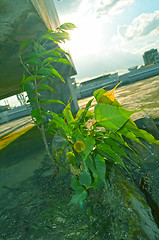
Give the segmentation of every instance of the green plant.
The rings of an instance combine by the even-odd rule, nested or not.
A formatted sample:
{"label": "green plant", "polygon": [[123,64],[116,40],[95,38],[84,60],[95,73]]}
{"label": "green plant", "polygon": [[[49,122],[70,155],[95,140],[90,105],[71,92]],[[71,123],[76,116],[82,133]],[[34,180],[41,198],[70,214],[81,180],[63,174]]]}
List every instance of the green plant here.
{"label": "green plant", "polygon": [[[47,32],[38,42],[32,41],[31,43],[31,53],[23,55],[24,62],[20,56],[21,61],[27,72],[28,76],[23,75],[22,86],[24,90],[35,96],[29,99],[30,102],[35,102],[36,106],[31,113],[32,118],[42,134],[46,149],[51,159],[53,159],[47,144],[46,134],[50,134],[54,135],[58,132],[61,137],[65,140],[63,145],[67,147],[66,157],[68,169],[72,175],[72,181],[71,186],[75,193],[69,203],[82,203],[87,197],[90,188],[100,190],[103,186],[107,187],[107,180],[109,176],[109,172],[114,164],[127,170],[127,161],[130,160],[124,148],[132,150],[124,138],[125,137],[142,144],[139,139],[140,137],[151,143],[159,144],[159,141],[154,139],[152,135],[143,130],[139,129],[131,119],[130,116],[138,111],[129,111],[123,108],[114,96],[115,90],[118,85],[113,89],[109,91],[103,89],[99,89],[94,92],[94,97],[89,101],[84,109],[77,112],[76,116],[73,116],[70,106],[70,101],[64,108],[63,113],[59,114],[48,110],[44,107],[44,103],[55,103],[64,104],[61,102],[53,99],[51,100],[41,99],[40,94],[45,88],[53,92],[53,90],[47,83],[48,78],[52,81],[56,77],[64,81],[60,73],[55,68],[54,63],[71,64],[67,60],[63,58],[61,54],[68,54],[55,45],[54,50],[45,50],[43,39],[48,39],[56,43],[63,41],[69,37],[65,30],[74,28],[73,24],[67,24],[62,26],[55,31]],[[20,52],[27,46],[30,46],[29,42],[25,42],[21,45]],[[95,108],[90,110],[95,97],[96,103]],[[62,164],[57,156],[56,164]]]}
{"label": "green plant", "polygon": [[22,43],[20,47],[20,61],[23,66],[25,70],[21,84],[21,92],[27,91],[29,98],[28,102],[29,102],[33,105],[33,109],[31,113],[31,116],[35,124],[41,132],[44,143],[47,153],[52,161],[54,165],[54,174],[57,167],[50,151],[47,140],[46,135],[47,130],[48,118],[51,118],[52,114],[45,108],[45,104],[56,103],[65,105],[62,101],[53,99],[46,99],[42,98],[42,92],[46,90],[51,91],[52,94],[55,90],[49,85],[49,81],[53,82],[57,78],[63,82],[65,82],[63,78],[58,69],[64,65],[70,65],[72,68],[72,64],[67,60],[66,55],[69,59],[70,55],[59,47],[59,44],[64,43],[65,41],[70,39],[69,34],[67,31],[75,28],[75,25],[70,23],[63,24],[54,31],[53,30],[49,30],[42,36],[36,41],[34,40],[29,40]]}
{"label": "green plant", "polygon": [[98,89],[93,94],[97,103],[94,108],[94,110],[89,110],[94,99],[93,98],[89,101],[84,109],[78,111],[76,116],[74,118],[70,109],[70,103],[66,106],[63,112],[64,118],[60,118],[57,114],[53,113],[53,119],[49,124],[49,129],[60,129],[60,135],[67,140],[70,151],[67,152],[67,156],[68,162],[71,167],[71,171],[73,176],[71,185],[75,193],[70,202],[71,203],[82,203],[87,197],[89,189],[92,188],[100,190],[100,189],[104,184],[106,188],[109,172],[114,164],[127,170],[127,161],[131,160],[124,149],[127,148],[133,151],[124,139],[125,137],[142,144],[138,137],[140,137],[151,143],[159,144],[159,141],[154,139],[152,135],[146,131],[141,129],[138,129],[135,123],[131,120],[130,116],[139,111],[129,111],[124,109],[114,97],[115,88],[119,85],[117,85],[114,89],[107,91],[103,89]]}

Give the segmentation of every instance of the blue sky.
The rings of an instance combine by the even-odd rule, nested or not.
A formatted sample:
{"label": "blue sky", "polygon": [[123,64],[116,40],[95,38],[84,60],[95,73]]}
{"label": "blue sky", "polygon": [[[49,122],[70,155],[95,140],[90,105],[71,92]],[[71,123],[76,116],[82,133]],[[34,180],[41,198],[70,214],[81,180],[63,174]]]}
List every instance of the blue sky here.
{"label": "blue sky", "polygon": [[[70,51],[78,73],[75,77],[77,81],[87,80],[96,76],[104,74],[108,72],[119,72],[119,73],[132,66],[144,64],[142,56],[145,51],[156,47],[159,51],[159,4],[158,0],[59,0],[54,0],[55,5],[60,19],[61,23],[70,22],[74,23],[78,28],[71,33],[71,41],[68,42],[68,47]],[[14,96],[8,99],[12,106],[18,105],[18,102]],[[2,100],[0,104],[5,104]]]}
{"label": "blue sky", "polygon": [[95,76],[101,75],[108,72],[121,71],[136,65],[144,65],[142,56],[145,51],[156,47],[159,51],[159,9],[158,0],[59,0],[54,0],[55,5],[60,19],[61,23],[70,22],[74,23],[78,28],[71,33],[71,40],[68,45],[70,51],[78,73],[75,78],[77,80],[89,79]]}

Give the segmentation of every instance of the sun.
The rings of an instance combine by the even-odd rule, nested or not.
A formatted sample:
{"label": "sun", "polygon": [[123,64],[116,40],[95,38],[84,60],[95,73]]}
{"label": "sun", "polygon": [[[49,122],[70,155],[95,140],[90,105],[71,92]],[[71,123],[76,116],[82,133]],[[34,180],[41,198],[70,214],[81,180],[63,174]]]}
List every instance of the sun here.
{"label": "sun", "polygon": [[84,22],[86,23],[82,24],[70,33],[70,38],[71,40],[67,42],[67,45],[70,52],[72,56],[80,56],[90,52],[92,52],[97,48],[99,40],[98,37],[99,36],[95,30],[95,23],[93,26],[92,22],[90,25],[90,22]]}

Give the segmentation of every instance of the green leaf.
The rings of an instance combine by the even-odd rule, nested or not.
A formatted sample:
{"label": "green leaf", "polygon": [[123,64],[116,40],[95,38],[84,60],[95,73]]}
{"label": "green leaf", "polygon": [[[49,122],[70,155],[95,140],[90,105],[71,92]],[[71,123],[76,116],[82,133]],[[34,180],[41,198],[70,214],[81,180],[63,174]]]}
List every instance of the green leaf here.
{"label": "green leaf", "polygon": [[97,185],[98,185],[99,178],[98,174],[97,174],[93,172],[93,176],[94,182],[93,180],[92,187],[95,189],[97,189]]}
{"label": "green leaf", "polygon": [[38,125],[42,123],[42,118],[40,112],[38,108],[34,108],[36,109],[33,109],[31,113],[31,117],[35,120]]}
{"label": "green leaf", "polygon": [[67,60],[63,58],[61,58],[57,60],[57,62],[65,64],[72,66],[71,62],[70,62]]}
{"label": "green leaf", "polygon": [[34,65],[40,67],[42,66],[42,61],[40,59],[36,58],[32,59],[30,59],[25,62],[31,65]]}
{"label": "green leaf", "polygon": [[43,104],[50,103],[57,103],[65,105],[62,101],[58,100],[50,99],[48,100],[44,99],[40,99],[39,102]]}
{"label": "green leaf", "polygon": [[71,59],[71,55],[67,52],[60,48],[57,48],[54,50],[64,55],[68,55]]}
{"label": "green leaf", "polygon": [[27,102],[37,102],[36,98],[29,98]]}
{"label": "green leaf", "polygon": [[83,152],[85,156],[84,160],[86,160],[87,156],[91,153],[95,145],[95,139],[91,137],[87,137],[87,139],[86,137],[84,143],[85,141],[85,148]]}
{"label": "green leaf", "polygon": [[83,191],[84,188],[83,188],[79,182],[78,178],[76,178],[78,177],[74,175],[72,178],[71,185],[72,189],[76,191],[76,192],[80,192]]}
{"label": "green leaf", "polygon": [[50,70],[49,68],[50,73],[54,76],[60,78],[60,80],[64,82],[65,84],[65,81],[62,76],[58,73],[58,71],[53,68],[51,68]]}
{"label": "green leaf", "polygon": [[101,155],[97,154],[94,161],[95,161],[96,168],[98,176],[104,183],[106,185],[107,185],[106,182],[106,164],[104,159]]}
{"label": "green leaf", "polygon": [[29,58],[34,58],[36,59],[42,56],[37,52],[30,52],[32,53],[28,53],[24,55],[23,54],[23,58],[26,58],[24,59]]}
{"label": "green leaf", "polygon": [[56,33],[51,32],[47,31],[41,38],[41,40],[46,39],[51,40],[56,43],[60,42],[59,41],[59,38],[58,38]]}
{"label": "green leaf", "polygon": [[60,124],[61,126],[66,127],[64,123],[64,119],[57,114],[51,111],[49,112],[52,114],[53,118],[53,120],[49,122],[51,123],[52,122],[56,122]]}
{"label": "green leaf", "polygon": [[75,154],[71,151],[72,152],[67,152],[66,155],[68,159],[68,163],[74,166],[74,167],[78,167],[76,165],[76,161]]}
{"label": "green leaf", "polygon": [[72,66],[72,64],[67,60],[63,58],[53,58],[49,57],[43,61],[43,65],[47,63],[55,62],[60,63],[66,64]]}
{"label": "green leaf", "polygon": [[102,143],[98,145],[97,148],[99,153],[105,157],[109,159],[109,158],[116,164],[118,164],[122,166],[122,167],[126,167],[125,166],[121,158],[117,153],[117,152],[112,149],[109,145],[105,143]]}
{"label": "green leaf", "polygon": [[52,75],[49,68],[44,68],[40,69],[35,73],[43,75],[47,77],[47,76],[51,76]]}
{"label": "green leaf", "polygon": [[83,201],[87,198],[87,194],[88,195],[86,190],[79,182],[77,176],[73,176],[72,179],[71,186],[74,191],[75,191],[75,195],[73,196],[72,197],[71,202],[70,200],[69,205],[75,203],[79,203]]}
{"label": "green leaf", "polygon": [[133,151],[127,143],[125,140],[124,142],[124,140],[121,133],[119,133],[119,131],[115,133],[111,133],[109,134],[109,138],[110,138],[122,145],[128,148],[132,151]]}
{"label": "green leaf", "polygon": [[153,143],[159,145],[159,140],[156,140],[151,134],[146,131],[142,129],[139,129],[136,125],[132,120],[129,120],[129,122],[128,120],[124,126],[126,128],[130,130],[136,137],[140,137],[144,139],[150,143]]}
{"label": "green leaf", "polygon": [[63,24],[59,27],[56,29],[63,30],[74,30],[72,29],[77,28],[74,24],[70,23],[65,23]]}
{"label": "green leaf", "polygon": [[54,89],[48,85],[46,84],[41,83],[39,89],[38,87],[38,91],[45,90],[45,89],[48,90],[50,90],[53,94],[54,90]]}
{"label": "green leaf", "polygon": [[35,42],[32,40],[26,40],[28,41],[24,41],[20,46],[20,51],[21,51],[29,44]]}
{"label": "green leaf", "polygon": [[89,109],[86,113],[84,109],[80,109],[77,113],[76,117],[78,118],[78,122],[82,122],[82,120],[85,120],[86,122],[90,119],[95,117],[94,116],[93,112],[89,111]]}
{"label": "green leaf", "polygon": [[[94,183],[93,181],[92,187],[98,191],[101,192],[102,189],[104,185],[103,181],[101,180],[97,174],[93,173]],[[105,186],[107,187],[106,183]]]}
{"label": "green leaf", "polygon": [[86,171],[85,168],[81,174],[80,173],[79,180],[80,184],[86,186],[84,187],[89,187],[91,185],[92,181],[89,171]]}
{"label": "green leaf", "polygon": [[21,84],[25,84],[34,80],[35,78],[35,76],[33,75],[30,76],[26,78],[23,78],[22,82],[21,83]]}
{"label": "green leaf", "polygon": [[85,161],[87,168],[88,168],[92,171],[90,172],[97,174],[95,166],[93,159],[91,155],[88,155],[88,156]]}
{"label": "green leaf", "polygon": [[43,65],[44,65],[48,63],[54,62],[55,60],[55,58],[49,57],[45,59],[44,58]]}
{"label": "green leaf", "polygon": [[29,93],[35,89],[34,84],[32,82],[28,82],[24,84],[23,85],[23,91],[27,91],[25,92]]}
{"label": "green leaf", "polygon": [[90,111],[87,110],[90,108],[91,104],[94,99],[91,99],[87,104],[84,110],[79,110],[77,114],[78,119],[78,123],[83,123],[81,122],[87,121],[91,118],[94,118],[94,114]]}
{"label": "green leaf", "polygon": [[105,143],[111,147],[113,151],[114,151],[121,157],[122,156],[128,158],[129,158],[125,151],[119,144],[120,143],[118,143],[114,140],[110,138],[106,138],[104,141]]}
{"label": "green leaf", "polygon": [[[43,55],[47,55],[50,56],[57,57],[61,58],[62,57],[60,52],[55,49],[56,50],[51,50],[45,51],[41,54]],[[46,62],[47,60],[49,58],[46,58]]]}
{"label": "green leaf", "polygon": [[141,142],[132,131],[126,128],[125,125],[120,129],[119,130],[118,132],[127,138],[128,138],[139,143],[143,145]]}
{"label": "green leaf", "polygon": [[106,90],[104,89],[100,89],[96,90],[93,94],[93,95],[95,98],[97,102],[98,103],[99,103],[99,99],[103,96],[104,93],[106,93]]}
{"label": "green leaf", "polygon": [[69,201],[69,205],[74,204],[81,204],[81,202],[82,202],[86,199],[88,195],[87,191],[83,188],[83,191],[79,192],[75,195],[73,195],[70,202]]}
{"label": "green leaf", "polygon": [[70,102],[65,108],[63,111],[63,114],[68,123],[72,122],[76,121],[75,120],[70,109]]}
{"label": "green leaf", "polygon": [[95,111],[95,118],[98,123],[102,126],[106,128],[107,130],[116,131],[120,129],[126,122],[132,114],[138,112],[136,111],[130,111],[126,110],[121,107],[118,107],[102,103],[100,103],[96,105],[95,108],[94,113]]}

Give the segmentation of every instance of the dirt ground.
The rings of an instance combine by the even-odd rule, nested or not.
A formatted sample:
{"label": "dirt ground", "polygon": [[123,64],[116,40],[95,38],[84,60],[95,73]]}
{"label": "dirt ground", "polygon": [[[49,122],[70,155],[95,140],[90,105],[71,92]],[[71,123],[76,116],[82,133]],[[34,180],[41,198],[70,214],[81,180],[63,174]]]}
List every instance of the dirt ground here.
{"label": "dirt ground", "polygon": [[[68,206],[72,193],[70,186],[70,176],[62,170],[56,179],[51,179],[52,173],[52,169],[51,164],[47,158],[40,135],[36,129],[32,129],[23,134],[0,151],[0,223],[0,240],[62,240],[67,239],[74,240],[91,239],[95,240],[106,239],[110,239],[105,229],[105,223],[103,221],[103,209],[99,209],[98,201],[94,200],[93,207],[91,203],[85,212],[84,207],[80,209],[73,206],[69,207]],[[159,119],[159,76],[137,82],[131,85],[123,86],[117,89],[116,93],[116,97],[121,104],[127,109],[139,109],[145,106],[148,106],[144,111],[151,115],[155,119]],[[90,98],[78,101],[80,108],[83,108]],[[0,127],[1,133],[1,138],[5,131],[2,124]]]}

